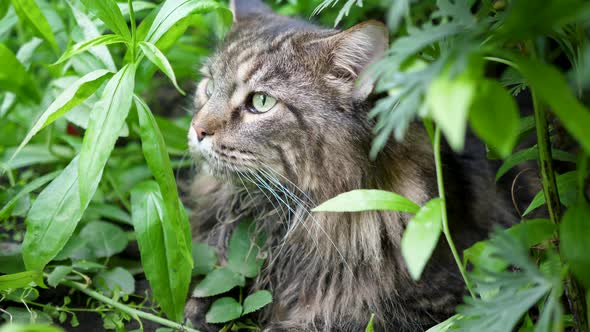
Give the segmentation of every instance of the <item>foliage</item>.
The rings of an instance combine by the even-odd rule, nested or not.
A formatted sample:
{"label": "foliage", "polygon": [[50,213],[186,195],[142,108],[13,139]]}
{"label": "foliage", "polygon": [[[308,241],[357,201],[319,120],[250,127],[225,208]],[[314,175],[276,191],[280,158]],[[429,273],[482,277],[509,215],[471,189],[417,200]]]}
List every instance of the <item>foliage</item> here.
{"label": "foliage", "polygon": [[[10,244],[0,255],[0,301],[9,305],[0,311],[4,320],[15,322],[1,331],[59,331],[49,323],[79,325],[77,313],[84,309],[101,315],[105,329],[125,330],[129,322],[150,320],[173,329],[192,329],[180,325],[191,278],[201,278],[191,294],[198,297],[216,296],[206,316],[207,322],[224,324],[226,329],[258,329],[257,323],[247,316],[272,302],[272,293],[262,290],[243,295],[246,283],[257,276],[264,261],[259,252],[265,237],[254,232],[251,221],[242,221],[231,237],[227,263],[208,245],[191,241],[187,212],[179,199],[175,173],[192,164],[186,159],[186,133],[191,115],[172,110],[171,100],[190,90],[196,64],[211,51],[211,38],[221,39],[231,24],[231,13],[217,0],[114,1],[71,0],[67,1],[15,0],[0,2],[0,133],[0,239]],[[401,250],[413,278],[418,279],[442,233],[451,249],[471,295],[454,315],[429,331],[471,330],[486,331],[561,331],[571,325],[582,331],[588,326],[583,298],[590,298],[590,259],[587,253],[589,206],[585,191],[588,174],[590,112],[586,104],[590,85],[590,44],[588,40],[590,4],[582,0],[435,0],[293,1],[271,3],[279,13],[309,17],[315,13],[320,24],[347,27],[368,18],[384,18],[394,38],[384,57],[365,73],[375,82],[378,100],[370,115],[375,121],[372,157],[377,155],[391,135],[401,141],[413,121],[422,121],[431,134],[440,196],[421,206],[395,193],[373,190],[359,190],[342,194],[318,206],[315,211],[391,210],[414,214],[404,233]],[[529,219],[459,254],[448,228],[440,151],[442,135],[451,148],[461,153],[469,129],[487,144],[489,158],[503,159],[496,180],[506,180],[511,169],[526,161],[538,160],[543,187],[522,215],[526,219],[548,206],[548,219]],[[535,116],[521,116],[514,96],[529,98],[523,91],[533,96]],[[36,300],[58,286],[71,291],[47,304]],[[145,274],[153,293],[139,294],[138,281]],[[560,145],[563,127],[578,149]],[[537,144],[520,150],[515,148],[536,132]],[[139,255],[127,254],[137,242]],[[552,169],[558,161],[566,166]]]}
{"label": "foliage", "polygon": [[[392,32],[397,34],[382,60],[374,64],[367,74],[375,82],[377,92],[382,95],[370,114],[376,121],[372,157],[376,156],[392,134],[401,141],[412,122],[421,119],[432,136],[440,199],[426,203],[408,225],[402,239],[402,252],[412,276],[417,279],[428,259],[442,229],[470,293],[456,315],[428,331],[462,330],[469,331],[562,331],[570,325],[581,331],[588,329],[588,310],[584,300],[588,295],[588,254],[588,198],[585,193],[588,174],[590,111],[587,107],[588,82],[579,79],[588,71],[590,6],[586,1],[468,0],[407,1],[397,0],[388,5],[390,9],[403,8],[388,24]],[[526,220],[503,233],[497,232],[491,240],[478,243],[464,252],[462,261],[447,227],[444,189],[440,153],[440,134],[444,135],[449,146],[458,153],[463,150],[468,126],[487,145],[489,157],[505,159],[497,174],[497,181],[505,176],[510,169],[526,161],[538,159],[543,187],[522,215],[529,216],[534,210],[546,205],[550,219]],[[404,210],[385,198],[395,193],[379,193],[370,201],[358,200],[353,204],[340,198],[357,193],[353,190],[320,205],[322,211],[370,210]],[[557,129],[548,125],[549,114],[559,120],[549,124],[563,127],[580,148],[575,152],[559,150]],[[317,10],[342,5],[338,21],[350,13],[363,12],[362,3],[352,0],[340,4],[338,0],[324,0]],[[514,96],[527,89],[532,94],[535,117],[521,117]],[[538,144],[521,150],[514,149],[535,131]],[[553,166],[558,160],[569,164],[560,168],[567,170],[556,173]],[[569,308],[562,308],[563,289],[567,289]],[[561,204],[569,209],[561,215]],[[382,206],[374,205],[373,201],[383,202]]]}

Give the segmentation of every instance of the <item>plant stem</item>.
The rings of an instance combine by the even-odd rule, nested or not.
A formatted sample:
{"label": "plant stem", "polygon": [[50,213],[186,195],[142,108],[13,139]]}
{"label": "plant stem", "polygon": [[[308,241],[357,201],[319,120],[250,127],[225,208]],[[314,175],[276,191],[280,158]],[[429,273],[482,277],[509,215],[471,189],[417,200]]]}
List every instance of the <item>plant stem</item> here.
{"label": "plant stem", "polygon": [[131,307],[109,298],[99,293],[88,288],[84,285],[77,282],[67,280],[63,280],[61,284],[77,290],[89,296],[90,297],[116,308],[130,315],[136,319],[140,318],[149,320],[155,322],[164,326],[188,332],[199,332],[199,331],[182,325],[182,324],[177,323],[155,315],[131,308]]}
{"label": "plant stem", "polygon": [[132,3],[132,0],[128,0],[129,15],[130,19],[131,31],[131,39],[132,37],[131,44],[131,59],[135,59],[136,41],[136,24],[134,11]]}
{"label": "plant stem", "polygon": [[446,208],[446,201],[444,187],[443,171],[440,147],[441,143],[441,132],[439,127],[437,126],[435,130],[434,139],[434,147],[433,145],[434,152],[438,189],[440,198],[442,202],[441,207],[443,233],[450,248],[453,256],[457,265],[466,285],[466,287],[472,297],[475,298],[475,294],[472,288],[472,285],[467,277],[465,268],[462,263],[462,262],[450,233]]}
{"label": "plant stem", "polygon": [[[548,127],[547,114],[536,93],[532,91],[533,104],[535,117],[537,136],[537,143],[539,150],[539,160],[543,190],[550,218],[553,223],[558,224],[561,218],[561,205],[552,162],[552,156],[551,145],[548,133]],[[581,286],[570,274],[566,277],[565,284],[566,298],[567,298],[570,310],[574,317],[574,322],[577,331],[588,331],[588,320],[586,308],[585,294]]]}
{"label": "plant stem", "polygon": [[539,153],[539,161],[541,173],[541,180],[549,214],[551,221],[557,224],[561,217],[561,207],[552,160],[552,152],[550,146],[550,141],[548,131],[547,115],[544,108],[540,104],[538,97],[534,91],[532,91],[533,104],[535,117],[537,137],[537,142]]}

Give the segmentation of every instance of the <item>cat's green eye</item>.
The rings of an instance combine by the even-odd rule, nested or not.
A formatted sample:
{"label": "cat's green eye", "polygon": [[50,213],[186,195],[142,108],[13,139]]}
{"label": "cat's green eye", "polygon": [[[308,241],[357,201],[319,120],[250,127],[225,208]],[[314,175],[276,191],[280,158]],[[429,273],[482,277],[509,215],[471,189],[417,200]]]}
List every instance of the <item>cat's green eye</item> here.
{"label": "cat's green eye", "polygon": [[211,97],[212,93],[213,95],[214,87],[214,83],[212,79],[209,79],[206,85],[205,92],[207,96],[207,97]]}
{"label": "cat's green eye", "polygon": [[267,112],[271,109],[276,105],[277,101],[276,99],[270,96],[260,93],[255,93],[252,97],[252,108],[253,106],[255,112],[259,113],[263,113]]}

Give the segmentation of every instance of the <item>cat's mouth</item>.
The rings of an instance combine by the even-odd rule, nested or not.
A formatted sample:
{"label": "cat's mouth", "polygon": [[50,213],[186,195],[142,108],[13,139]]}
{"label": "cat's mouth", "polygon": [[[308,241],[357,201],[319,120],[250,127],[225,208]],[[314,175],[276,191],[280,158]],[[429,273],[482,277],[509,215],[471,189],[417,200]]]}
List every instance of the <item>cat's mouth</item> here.
{"label": "cat's mouth", "polygon": [[247,172],[256,169],[256,159],[253,153],[254,152],[246,151],[222,144],[215,144],[212,137],[206,137],[200,141],[197,140],[195,132],[191,129],[189,132],[189,149],[191,153],[196,156],[202,156],[212,170],[218,172],[229,172],[233,173],[238,172]]}

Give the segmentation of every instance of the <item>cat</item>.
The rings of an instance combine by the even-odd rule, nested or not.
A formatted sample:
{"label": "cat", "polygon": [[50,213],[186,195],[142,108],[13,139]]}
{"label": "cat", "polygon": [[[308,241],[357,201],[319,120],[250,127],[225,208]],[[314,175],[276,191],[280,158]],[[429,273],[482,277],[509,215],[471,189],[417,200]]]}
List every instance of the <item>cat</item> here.
{"label": "cat", "polygon": [[[343,31],[322,28],[301,20],[278,15],[259,0],[235,0],[230,3],[235,23],[223,43],[202,68],[203,80],[198,84],[195,99],[195,113],[189,131],[189,149],[203,169],[195,178],[191,196],[194,200],[193,235],[216,248],[224,258],[232,229],[242,220],[249,217],[256,220],[256,229],[266,234],[265,265],[250,289],[269,289],[274,301],[257,314],[264,331],[363,331],[373,313],[375,331],[421,331],[451,316],[465,293],[464,283],[446,242],[441,238],[419,282],[411,278],[400,252],[400,243],[404,228],[412,215],[393,211],[375,211],[348,213],[315,213],[309,209],[341,193],[356,189],[380,189],[398,193],[421,205],[438,196],[434,158],[428,137],[422,125],[412,124],[403,142],[390,140],[374,161],[369,157],[374,123],[367,115],[373,104],[373,83],[361,74],[383,55],[389,44],[387,27],[376,21],[364,22]],[[463,155],[454,155],[444,149],[444,173],[451,232],[460,251],[485,237],[494,225],[509,225],[515,221],[506,199],[497,193],[482,145],[470,144]],[[186,306],[186,315],[200,330],[215,330],[220,327],[203,323],[208,301],[192,298]]]}

